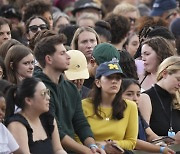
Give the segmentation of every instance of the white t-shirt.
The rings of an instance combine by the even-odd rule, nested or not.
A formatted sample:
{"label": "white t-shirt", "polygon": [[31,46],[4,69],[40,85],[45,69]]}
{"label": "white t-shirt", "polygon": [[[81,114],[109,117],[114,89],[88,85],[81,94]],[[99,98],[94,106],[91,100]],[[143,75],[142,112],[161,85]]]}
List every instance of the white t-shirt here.
{"label": "white t-shirt", "polygon": [[0,154],[7,154],[11,153],[15,151],[19,148],[19,146],[12,135],[6,127],[1,123],[0,124]]}

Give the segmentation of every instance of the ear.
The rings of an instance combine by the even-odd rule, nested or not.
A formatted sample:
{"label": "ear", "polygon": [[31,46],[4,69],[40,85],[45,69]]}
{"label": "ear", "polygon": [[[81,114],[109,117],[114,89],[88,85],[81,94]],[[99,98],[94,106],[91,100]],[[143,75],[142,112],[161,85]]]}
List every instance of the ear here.
{"label": "ear", "polygon": [[13,62],[10,62],[10,67],[13,71],[14,68],[13,67]]}
{"label": "ear", "polygon": [[46,55],[45,58],[45,62],[48,64],[52,64],[52,57],[50,55]]}
{"label": "ear", "polygon": [[162,75],[162,77],[166,79],[168,75],[168,74],[167,70],[163,70]]}
{"label": "ear", "polygon": [[101,83],[99,79],[95,79],[95,83],[98,88],[101,88]]}
{"label": "ear", "polygon": [[31,98],[27,97],[25,97],[25,103],[29,105],[30,107],[32,104]]}

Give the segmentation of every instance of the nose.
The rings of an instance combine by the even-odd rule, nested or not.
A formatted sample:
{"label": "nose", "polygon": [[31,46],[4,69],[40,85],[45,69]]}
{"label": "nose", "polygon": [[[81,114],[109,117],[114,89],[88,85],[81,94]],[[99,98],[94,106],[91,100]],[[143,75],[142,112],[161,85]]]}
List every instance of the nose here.
{"label": "nose", "polygon": [[4,33],[4,37],[3,35],[4,40],[10,39],[9,38],[9,37],[7,33]]}
{"label": "nose", "polygon": [[34,64],[30,63],[29,67],[32,71],[34,68]]}
{"label": "nose", "polygon": [[138,101],[138,96],[136,95],[133,96],[133,101],[137,103]]}
{"label": "nose", "polygon": [[146,59],[144,55],[142,54],[141,53],[142,61],[145,61]]}
{"label": "nose", "polygon": [[66,52],[67,59],[70,60],[71,58]]}
{"label": "nose", "polygon": [[92,43],[89,41],[88,40],[87,46],[88,48],[92,48]]}

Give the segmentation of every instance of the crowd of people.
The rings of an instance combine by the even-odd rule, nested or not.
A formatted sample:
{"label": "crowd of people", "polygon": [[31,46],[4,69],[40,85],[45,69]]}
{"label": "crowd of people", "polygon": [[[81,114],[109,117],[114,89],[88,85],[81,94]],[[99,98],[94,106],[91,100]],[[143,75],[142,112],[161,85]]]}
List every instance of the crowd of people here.
{"label": "crowd of people", "polygon": [[132,154],[137,150],[151,153],[176,154],[169,144],[180,144],[180,94],[180,6],[179,0],[71,0],[0,0],[0,154],[82,154]]}

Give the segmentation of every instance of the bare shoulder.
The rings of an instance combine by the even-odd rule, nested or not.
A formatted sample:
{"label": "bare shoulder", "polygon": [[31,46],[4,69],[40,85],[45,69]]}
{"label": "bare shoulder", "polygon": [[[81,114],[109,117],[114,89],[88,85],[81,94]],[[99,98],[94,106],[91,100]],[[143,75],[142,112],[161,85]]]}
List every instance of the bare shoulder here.
{"label": "bare shoulder", "polygon": [[26,131],[26,127],[21,123],[17,121],[15,121],[11,122],[8,126],[8,129],[12,132],[17,131],[18,134],[18,132],[23,133],[20,131]]}

